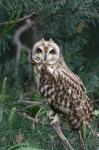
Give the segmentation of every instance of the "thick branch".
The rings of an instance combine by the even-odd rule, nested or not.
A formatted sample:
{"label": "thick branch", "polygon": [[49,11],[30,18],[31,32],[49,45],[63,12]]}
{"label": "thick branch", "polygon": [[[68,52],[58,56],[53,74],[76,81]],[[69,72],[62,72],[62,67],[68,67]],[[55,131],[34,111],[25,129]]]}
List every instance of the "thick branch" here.
{"label": "thick branch", "polygon": [[51,124],[51,125],[59,137],[63,144],[65,149],[68,150],[74,150],[67,139],[66,138],[62,132],[61,127],[58,123],[54,123],[56,124]]}

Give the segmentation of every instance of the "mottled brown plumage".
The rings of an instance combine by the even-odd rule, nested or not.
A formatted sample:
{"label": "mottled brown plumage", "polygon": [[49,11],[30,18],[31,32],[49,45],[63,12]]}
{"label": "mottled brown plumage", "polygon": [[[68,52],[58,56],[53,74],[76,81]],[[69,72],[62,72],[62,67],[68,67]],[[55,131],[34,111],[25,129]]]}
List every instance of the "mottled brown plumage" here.
{"label": "mottled brown plumage", "polygon": [[[86,89],[79,77],[72,72],[67,66],[65,63],[63,58],[60,52],[60,50],[56,43],[55,44],[52,40],[48,41],[41,40],[34,45],[32,53],[32,58],[33,68],[37,85],[39,90],[41,94],[47,101],[50,106],[54,112],[59,114],[59,115],[65,122],[69,124],[71,128],[75,129],[79,129],[82,125],[84,121],[89,127],[91,123],[93,115],[92,114],[92,105],[89,98],[86,93]],[[46,58],[45,60],[45,56],[46,54]],[[38,48],[38,53],[37,51]]]}

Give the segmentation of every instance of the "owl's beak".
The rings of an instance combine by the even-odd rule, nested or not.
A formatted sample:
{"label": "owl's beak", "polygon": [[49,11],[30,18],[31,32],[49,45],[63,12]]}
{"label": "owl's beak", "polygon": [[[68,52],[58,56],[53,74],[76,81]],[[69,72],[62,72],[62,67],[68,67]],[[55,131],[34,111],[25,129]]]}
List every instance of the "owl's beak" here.
{"label": "owl's beak", "polygon": [[44,57],[44,61],[46,61],[47,55],[47,53],[45,53]]}

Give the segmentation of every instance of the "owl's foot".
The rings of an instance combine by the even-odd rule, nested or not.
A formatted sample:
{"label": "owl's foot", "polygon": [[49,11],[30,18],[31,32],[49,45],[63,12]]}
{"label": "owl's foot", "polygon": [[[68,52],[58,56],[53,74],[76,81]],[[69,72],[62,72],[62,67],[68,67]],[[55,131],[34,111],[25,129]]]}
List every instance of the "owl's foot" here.
{"label": "owl's foot", "polygon": [[54,118],[53,119],[50,124],[51,125],[56,124],[60,125],[60,122],[58,114],[55,114]]}
{"label": "owl's foot", "polygon": [[50,111],[48,114],[49,120],[51,120],[50,126],[51,125],[56,124],[60,124],[59,116],[56,112],[56,115],[54,111]]}
{"label": "owl's foot", "polygon": [[49,120],[52,120],[54,117],[55,116],[55,112],[51,110],[51,111],[48,112],[48,116]]}

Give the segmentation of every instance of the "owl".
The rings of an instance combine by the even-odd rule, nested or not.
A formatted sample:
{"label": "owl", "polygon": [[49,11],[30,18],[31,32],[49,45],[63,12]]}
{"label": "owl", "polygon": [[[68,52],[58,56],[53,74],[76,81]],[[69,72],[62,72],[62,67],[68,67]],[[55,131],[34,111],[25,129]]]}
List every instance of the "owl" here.
{"label": "owl", "polygon": [[83,83],[79,77],[71,71],[67,65],[66,65],[61,53],[59,46],[52,40],[46,41],[43,39],[39,41],[33,46],[32,53],[32,63],[36,82],[38,89],[53,111],[56,114],[65,122],[73,129],[80,129],[84,121],[89,127],[91,123],[93,117],[92,110],[92,105],[89,98],[86,93],[86,89]]}

